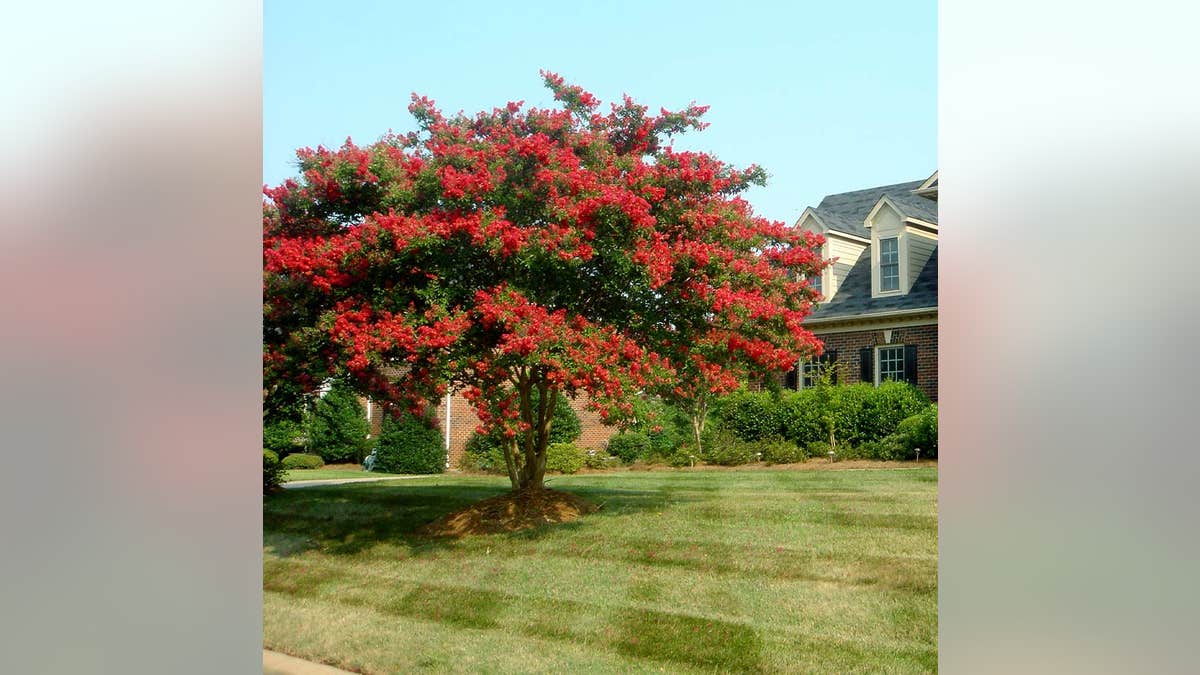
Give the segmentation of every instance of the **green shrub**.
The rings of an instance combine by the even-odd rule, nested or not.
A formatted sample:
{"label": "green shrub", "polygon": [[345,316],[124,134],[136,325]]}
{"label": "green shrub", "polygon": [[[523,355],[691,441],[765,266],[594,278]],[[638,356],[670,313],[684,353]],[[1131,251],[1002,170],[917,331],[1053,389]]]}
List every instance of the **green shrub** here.
{"label": "green shrub", "polygon": [[632,401],[635,421],[626,431],[642,433],[647,437],[652,455],[666,456],[672,453],[683,441],[691,436],[690,420],[686,415],[673,406],[654,396],[635,397]]}
{"label": "green shrub", "polygon": [[705,442],[701,456],[706,463],[727,466],[734,466],[750,463],[757,460],[755,444],[743,441],[727,431],[723,431],[714,435]]}
{"label": "green shrub", "polygon": [[757,452],[761,453],[761,460],[769,464],[789,464],[806,461],[807,456],[804,450],[791,441],[780,439],[773,439],[759,443]]}
{"label": "green shrub", "polygon": [[324,466],[324,461],[320,456],[311,454],[299,453],[294,453],[283,458],[281,464],[284,469],[291,470],[298,470],[317,469]]}
{"label": "green shrub", "polygon": [[585,452],[572,443],[552,443],[547,447],[546,470],[566,474],[573,474],[580,470],[585,464]]}
{"label": "green shrub", "polygon": [[430,420],[404,413],[399,416],[389,414],[384,417],[375,451],[376,459],[371,470],[388,473],[415,474],[431,474],[444,472],[446,456],[442,435]]}
{"label": "green shrub", "polygon": [[893,441],[903,449],[903,459],[916,459],[918,447],[922,457],[937,458],[938,434],[937,404],[931,404],[923,411],[907,418],[900,422],[893,437]]}
{"label": "green shrub", "polygon": [[354,462],[359,464],[365,456],[367,447],[366,440],[369,429],[364,410],[353,391],[339,383],[317,400],[307,426],[310,452],[318,454],[328,463]]}
{"label": "green shrub", "polygon": [[779,435],[780,427],[777,413],[780,406],[779,398],[767,392],[749,392],[745,390],[738,390],[723,398],[714,411],[721,427],[743,441],[756,441]]}
{"label": "green shrub", "polygon": [[[801,448],[818,441],[828,441],[829,432],[824,417],[830,413],[830,407],[824,399],[830,399],[832,394],[822,394],[814,389],[805,389],[800,391],[786,392],[781,397],[776,415],[779,433],[785,438]],[[828,391],[833,392],[832,386]]]}
{"label": "green shrub", "polygon": [[584,465],[590,469],[607,469],[616,467],[621,465],[620,459],[608,454],[604,449],[589,449],[584,454]]}
{"label": "green shrub", "polygon": [[488,473],[505,474],[507,470],[502,448],[500,441],[495,436],[473,433],[466,443],[463,454],[459,461],[459,468],[465,471]]}
{"label": "green shrub", "polygon": [[263,443],[264,449],[270,450],[278,456],[284,456],[293,452],[298,452],[302,450],[301,443],[303,436],[303,425],[297,421],[289,420],[282,420],[263,425]]}
{"label": "green shrub", "polygon": [[[806,454],[810,457],[822,459],[828,459],[831,448],[830,443],[823,441],[816,441],[809,444],[805,449]],[[839,444],[837,458],[842,458],[842,452],[843,448]]]}
{"label": "green shrub", "polygon": [[[550,444],[559,443],[574,443],[580,436],[582,432],[582,425],[578,415],[574,410],[569,399],[562,394],[558,392],[548,439]],[[535,390],[533,398],[535,404],[539,397]]]}
{"label": "green shrub", "polygon": [[608,454],[618,457],[623,464],[631,464],[636,461],[644,458],[650,453],[651,447],[650,441],[645,434],[637,432],[622,432],[610,438],[607,445]]}
{"label": "green shrub", "polygon": [[263,488],[264,494],[274,491],[282,484],[284,476],[284,469],[276,453],[268,449],[263,449]]}

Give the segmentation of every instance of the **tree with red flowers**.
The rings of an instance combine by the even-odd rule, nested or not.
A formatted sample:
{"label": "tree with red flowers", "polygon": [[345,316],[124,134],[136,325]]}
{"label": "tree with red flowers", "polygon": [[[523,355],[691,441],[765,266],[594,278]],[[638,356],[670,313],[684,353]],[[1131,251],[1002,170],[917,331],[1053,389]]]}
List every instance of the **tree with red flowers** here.
{"label": "tree with red flowers", "polygon": [[680,400],[726,391],[749,372],[781,372],[820,348],[802,324],[816,296],[803,278],[821,269],[820,238],[756,216],[739,194],[766,179],[761,168],[736,169],[705,153],[676,151],[670,139],[690,129],[702,129],[703,106],[654,115],[628,97],[601,115],[597,98],[551,73],[542,73],[560,107],[528,110],[519,102],[472,116],[445,116],[426,98],[414,96],[410,108],[420,131],[404,135],[390,134],[372,145],[298,151],[301,177],[264,190],[264,379],[268,408],[283,407],[330,376],[342,377],[365,395],[419,412],[449,389],[462,389],[483,422],[482,432],[497,430],[507,439],[505,459],[513,490],[541,488],[556,393],[582,398],[614,424],[632,414],[631,396],[646,390],[670,392]]}

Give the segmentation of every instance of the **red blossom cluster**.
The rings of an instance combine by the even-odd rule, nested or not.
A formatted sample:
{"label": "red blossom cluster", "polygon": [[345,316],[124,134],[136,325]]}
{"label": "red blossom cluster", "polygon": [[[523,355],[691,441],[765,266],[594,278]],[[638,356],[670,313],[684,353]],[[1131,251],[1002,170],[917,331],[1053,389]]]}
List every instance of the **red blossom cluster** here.
{"label": "red blossom cluster", "polygon": [[373,145],[299,150],[300,179],[264,189],[264,373],[268,389],[282,381],[309,390],[330,374],[347,374],[363,393],[418,409],[448,387],[463,388],[487,428],[498,427],[513,435],[529,431],[530,420],[521,417],[517,391],[534,387],[587,397],[605,418],[617,420],[631,413],[630,394],[649,389],[677,396],[727,391],[747,376],[786,369],[820,347],[802,325],[817,295],[802,279],[821,270],[820,238],[756,216],[738,193],[765,180],[761,168],[736,169],[705,153],[675,151],[669,144],[673,135],[702,127],[703,106],[653,115],[627,97],[602,115],[596,97],[552,73],[542,73],[562,109],[527,109],[519,102],[472,116],[444,116],[428,98],[414,96],[411,107],[419,132],[388,136]]}

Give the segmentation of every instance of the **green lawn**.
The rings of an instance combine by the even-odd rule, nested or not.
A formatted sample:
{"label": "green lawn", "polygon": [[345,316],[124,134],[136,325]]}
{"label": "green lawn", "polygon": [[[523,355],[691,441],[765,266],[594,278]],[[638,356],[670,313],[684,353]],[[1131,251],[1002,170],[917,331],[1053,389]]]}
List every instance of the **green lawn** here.
{"label": "green lawn", "polygon": [[290,470],[285,473],[285,482],[312,480],[354,478],[366,478],[391,476],[396,474],[377,472],[369,472],[359,469],[310,469],[306,470]]}
{"label": "green lawn", "polygon": [[551,478],[550,487],[568,490],[604,505],[600,511],[576,522],[531,532],[430,542],[408,534],[437,516],[506,490],[506,479],[460,476],[287,491],[268,497],[264,514],[264,647],[362,672],[456,671],[461,672],[931,672],[937,669],[937,469],[900,470],[628,472]]}

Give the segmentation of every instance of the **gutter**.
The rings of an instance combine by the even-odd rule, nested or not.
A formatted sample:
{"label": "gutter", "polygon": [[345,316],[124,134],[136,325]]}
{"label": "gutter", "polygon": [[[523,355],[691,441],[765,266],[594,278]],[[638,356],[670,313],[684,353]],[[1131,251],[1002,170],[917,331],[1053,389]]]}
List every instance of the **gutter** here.
{"label": "gutter", "polygon": [[807,319],[803,322],[804,326],[829,324],[841,322],[864,321],[879,319],[898,318],[927,314],[938,314],[938,306],[931,306],[922,308],[895,310],[855,315]]}

